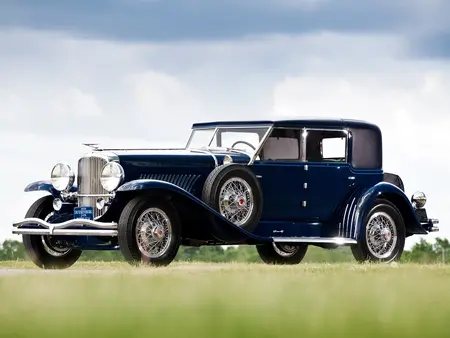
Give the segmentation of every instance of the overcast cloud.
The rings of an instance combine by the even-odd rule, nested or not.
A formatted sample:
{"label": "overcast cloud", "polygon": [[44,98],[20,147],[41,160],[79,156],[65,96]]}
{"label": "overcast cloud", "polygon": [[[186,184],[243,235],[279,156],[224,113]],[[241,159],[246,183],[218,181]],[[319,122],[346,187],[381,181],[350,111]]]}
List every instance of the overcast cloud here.
{"label": "overcast cloud", "polygon": [[[12,220],[21,218],[39,193],[24,193],[23,189],[30,181],[47,179],[53,163],[62,160],[74,163],[84,151],[81,142],[100,142],[112,146],[185,145],[191,123],[206,120],[277,118],[287,116],[323,116],[365,119],[379,124],[384,132],[384,169],[402,175],[409,196],[417,190],[424,190],[429,197],[429,216],[441,218],[441,232],[436,236],[450,236],[446,225],[450,220],[446,199],[450,186],[446,177],[450,167],[450,160],[446,155],[450,145],[446,130],[450,124],[450,99],[447,92],[450,84],[450,65],[443,47],[438,44],[448,24],[440,17],[447,5],[440,1],[399,1],[381,1],[377,8],[371,0],[365,8],[349,0],[343,1],[311,1],[302,5],[285,0],[277,6],[269,0],[254,2],[218,1],[216,6],[204,4],[200,1],[168,1],[152,2],[117,0],[108,3],[96,2],[97,9],[82,0],[69,6],[47,1],[37,2],[25,1],[3,2],[0,6],[0,43],[0,146],[4,160],[0,184],[4,192],[0,198],[0,211],[5,221],[0,233],[0,240],[19,237],[10,234]],[[425,37],[435,35],[434,49],[426,52],[421,47]],[[236,14],[237,25],[216,18],[219,12],[226,17],[227,10]],[[301,23],[289,25],[288,17],[297,18],[309,18]],[[365,20],[362,15],[371,11],[373,15]],[[95,11],[105,13],[95,20]],[[179,20],[171,19],[178,12]]]}

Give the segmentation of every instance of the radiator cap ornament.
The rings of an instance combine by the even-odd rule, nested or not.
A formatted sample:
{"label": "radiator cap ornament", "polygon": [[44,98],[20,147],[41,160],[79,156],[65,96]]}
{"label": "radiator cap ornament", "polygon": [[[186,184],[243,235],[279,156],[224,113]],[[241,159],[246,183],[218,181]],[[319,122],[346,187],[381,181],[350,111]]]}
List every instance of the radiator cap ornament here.
{"label": "radiator cap ornament", "polygon": [[95,143],[82,143],[82,145],[89,147],[94,150],[100,149],[99,148],[99,144]]}

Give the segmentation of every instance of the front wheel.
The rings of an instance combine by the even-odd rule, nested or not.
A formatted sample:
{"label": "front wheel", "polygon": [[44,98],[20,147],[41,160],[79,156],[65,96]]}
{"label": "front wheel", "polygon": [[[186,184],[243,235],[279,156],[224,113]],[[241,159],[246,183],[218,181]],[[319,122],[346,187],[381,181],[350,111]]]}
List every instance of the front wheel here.
{"label": "front wheel", "polygon": [[178,214],[172,204],[166,201],[156,201],[145,196],[138,196],[130,201],[125,207],[121,214],[118,225],[118,241],[121,253],[127,262],[131,265],[136,265],[140,263],[156,266],[165,266],[170,264],[177,254],[181,241],[181,224],[178,217]]}
{"label": "front wheel", "polygon": [[267,244],[257,245],[256,248],[258,253],[263,262],[267,264],[276,265],[290,265],[299,264],[303,259],[307,252],[308,246],[304,244],[292,245],[288,244],[266,243]]}
{"label": "front wheel", "polygon": [[[37,266],[43,269],[64,269],[70,267],[78,260],[82,253],[82,251],[71,247],[71,246],[64,242],[51,236],[41,235],[22,235],[25,250],[31,261]],[[39,218],[48,222],[54,213],[52,205],[53,200],[52,196],[44,196],[33,203],[26,214],[26,218]]]}
{"label": "front wheel", "polygon": [[406,234],[405,224],[401,214],[394,204],[386,200],[381,199],[377,199],[374,204],[365,221],[359,241],[357,245],[351,247],[354,258],[359,262],[379,262],[388,263],[400,259],[404,249]]}

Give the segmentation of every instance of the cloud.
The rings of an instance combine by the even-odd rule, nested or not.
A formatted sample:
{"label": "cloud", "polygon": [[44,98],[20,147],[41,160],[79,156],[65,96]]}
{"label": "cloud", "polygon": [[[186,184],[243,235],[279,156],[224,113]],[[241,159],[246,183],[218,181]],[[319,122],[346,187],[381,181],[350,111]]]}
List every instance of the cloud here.
{"label": "cloud", "polygon": [[[10,225],[13,220],[22,217],[30,203],[38,195],[23,193],[23,189],[30,181],[46,179],[54,163],[63,160],[73,164],[85,150],[81,142],[100,142],[109,146],[185,145],[191,123],[205,120],[262,119],[290,116],[328,116],[364,119],[380,124],[384,133],[385,169],[402,175],[409,195],[419,188],[429,195],[429,216],[441,218],[443,224],[450,222],[445,196],[450,184],[444,181],[450,165],[444,154],[450,143],[446,134],[450,105],[446,89],[450,83],[449,62],[407,59],[407,43],[401,35],[320,33],[305,35],[271,35],[216,42],[129,43],[77,38],[66,33],[11,30],[0,34],[0,43],[4,52],[0,56],[0,148],[5,162],[0,180],[3,192],[0,208],[5,224],[0,233],[0,239],[10,236]],[[439,236],[450,234],[444,226]]]}
{"label": "cloud", "polygon": [[0,5],[0,27],[9,28],[26,27],[30,29],[65,31],[80,37],[94,37],[102,39],[119,39],[129,41],[162,41],[235,39],[250,35],[283,34],[308,34],[322,31],[379,33],[392,32],[409,32],[416,34],[425,31],[439,32],[448,27],[446,14],[450,8],[450,4],[443,0],[368,0],[364,1],[350,0],[251,0],[244,1],[230,0],[207,1],[203,0],[98,0],[94,2],[85,0],[68,3],[54,0],[42,0],[38,2],[29,0],[2,1]]}

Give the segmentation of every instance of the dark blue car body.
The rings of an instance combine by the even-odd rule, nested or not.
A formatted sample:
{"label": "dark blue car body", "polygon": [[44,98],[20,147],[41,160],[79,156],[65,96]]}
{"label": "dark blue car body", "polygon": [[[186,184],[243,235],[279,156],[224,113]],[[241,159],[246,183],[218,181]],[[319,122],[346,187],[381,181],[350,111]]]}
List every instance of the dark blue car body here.
{"label": "dark blue car body", "polygon": [[[119,186],[102,201],[105,205],[103,212],[95,211],[94,194],[86,194],[83,205],[94,209],[95,223],[116,224],[128,202],[138,196],[170,201],[176,210],[182,227],[181,245],[271,245],[275,243],[287,243],[291,245],[315,245],[327,248],[334,248],[343,245],[357,246],[362,239],[369,214],[376,201],[386,201],[401,214],[405,237],[413,235],[424,235],[437,230],[437,220],[429,219],[424,208],[405,195],[403,184],[399,176],[384,172],[382,156],[382,133],[376,125],[362,121],[335,119],[300,118],[293,120],[259,121],[234,121],[199,123],[193,125],[193,133],[204,130],[214,135],[215,142],[220,145],[219,131],[237,133],[242,130],[259,135],[250,152],[213,145],[206,142],[198,148],[192,145],[190,140],[185,148],[175,149],[108,149],[94,148],[88,158],[102,158],[119,163],[124,174]],[[43,225],[29,220],[15,223],[13,232],[27,236],[51,235],[80,250],[119,250],[116,227],[105,228],[101,234],[99,228],[90,224],[74,223],[58,230],[58,223],[74,220],[74,209],[80,206],[79,186],[72,184],[64,191],[56,190],[50,181],[38,181],[27,186],[25,191],[46,190],[61,204],[48,221],[56,225],[50,234]],[[260,208],[256,223],[250,228],[237,225],[225,217],[218,208],[205,200],[205,183],[216,168],[225,166],[247,167],[258,181],[262,200],[253,205]],[[281,139],[295,148],[295,158],[267,158],[262,155],[265,145],[271,136],[275,143]],[[315,159],[311,155],[314,151],[323,155],[328,136],[344,146],[341,158]],[[101,168],[93,162],[89,162],[89,169],[78,167],[88,175],[98,175]],[[317,143],[308,143],[309,137],[317,137]],[[287,151],[284,146],[280,142],[280,152]],[[288,139],[287,135],[298,135]],[[95,181],[90,178],[92,188]],[[85,232],[75,233],[77,229]]]}

